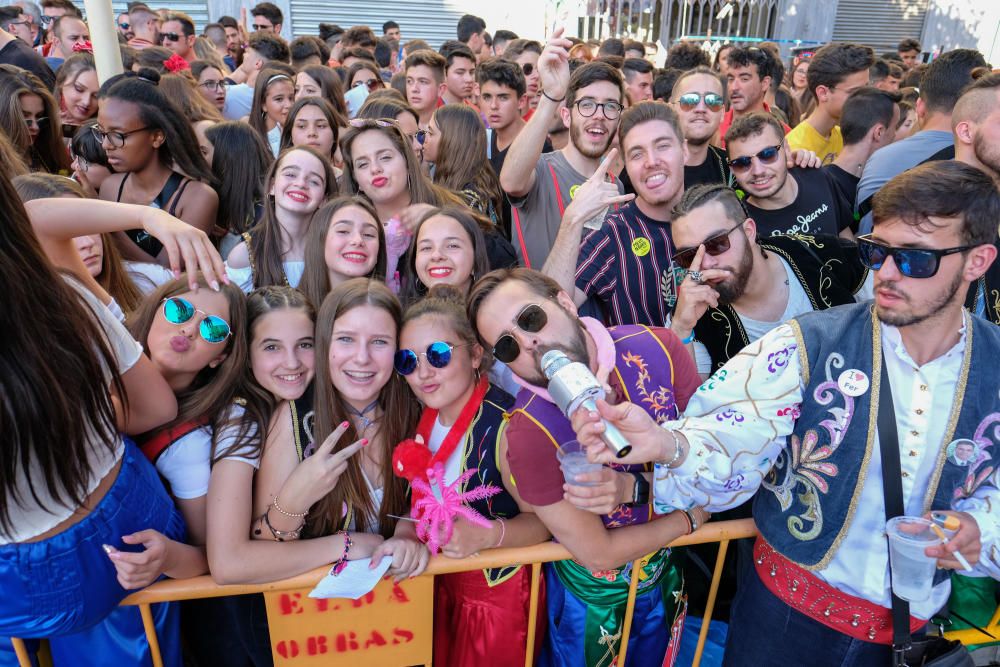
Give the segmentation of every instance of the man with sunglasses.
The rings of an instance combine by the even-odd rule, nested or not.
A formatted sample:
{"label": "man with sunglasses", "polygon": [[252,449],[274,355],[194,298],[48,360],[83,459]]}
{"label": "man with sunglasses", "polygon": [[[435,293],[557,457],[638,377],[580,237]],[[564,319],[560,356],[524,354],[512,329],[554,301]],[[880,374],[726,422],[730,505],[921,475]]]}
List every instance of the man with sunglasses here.
{"label": "man with sunglasses", "polygon": [[670,104],[678,114],[688,151],[684,169],[684,187],[689,188],[701,183],[719,183],[730,185],[732,181],[726,151],[710,144],[718,130],[724,113],[725,103],[725,90],[723,82],[717,74],[707,67],[699,66],[680,75],[675,82],[670,97]]}
{"label": "man with sunglasses", "polygon": [[[969,437],[995,459],[998,440],[993,430],[1000,408],[995,369],[1000,349],[1000,329],[963,309],[965,293],[996,259],[996,222],[1000,217],[1000,192],[988,175],[962,163],[941,161],[917,167],[894,178],[874,197],[874,233],[858,238],[862,260],[874,273],[875,300],[803,315],[771,331],[716,372],[690,402],[681,420],[657,426],[638,406],[597,404],[602,417],[617,425],[634,449],[623,461],[656,461],[655,501],[660,511],[702,503],[711,511],[726,510],[754,496],[753,517],[760,532],[753,561],[756,572],[742,582],[733,605],[726,650],[727,665],[760,665],[764,660],[785,665],[890,664],[893,639],[883,477],[882,445],[898,446],[904,513],[922,517],[928,509],[955,517],[961,526],[948,543],[924,550],[942,569],[961,569],[953,552],[960,551],[979,576],[1000,577],[1000,480],[987,455],[970,468],[946,459],[949,443]],[[910,602],[908,630],[917,631],[949,600],[950,579],[938,575],[928,600]],[[613,460],[598,436],[602,427],[597,415],[577,412],[572,422],[592,461]],[[887,400],[895,435],[880,427],[879,406]],[[781,622],[781,642],[772,641],[776,622]],[[899,442],[879,444],[880,436]]]}
{"label": "man with sunglasses", "polygon": [[781,125],[771,114],[760,112],[738,118],[727,131],[726,138],[730,169],[746,197],[747,209],[756,222],[760,236],[791,235],[841,235],[849,239],[853,238],[850,228],[853,216],[837,193],[834,183],[826,172],[816,169],[788,168],[787,163],[787,142]]}
{"label": "man with sunglasses", "polygon": [[55,76],[41,55],[32,49],[30,45],[8,31],[11,21],[23,20],[22,10],[17,7],[0,7],[0,63],[18,66],[33,73],[41,79],[50,90],[55,87]]}
{"label": "man with sunglasses", "polygon": [[276,5],[270,2],[261,2],[252,8],[250,12],[253,17],[252,22],[252,29],[256,32],[270,33],[276,35],[280,35],[283,27],[283,14],[280,8]]}
{"label": "man with sunglasses", "polygon": [[[533,506],[536,515],[575,559],[545,566],[546,594],[550,627],[540,664],[593,666],[610,664],[620,649],[621,621],[630,580],[637,575],[640,580],[628,650],[641,664],[672,665],[684,613],[683,585],[671,551],[662,546],[701,524],[708,517],[697,507],[659,517],[648,512],[648,470],[641,467],[609,467],[573,478],[576,485],[589,484],[588,510],[578,509],[564,497],[564,478],[557,456],[559,446],[575,438],[570,424],[544,388],[548,383],[538,364],[545,351],[556,349],[588,367],[616,401],[627,396],[647,396],[643,404],[651,419],[663,420],[683,409],[699,382],[692,362],[675,336],[666,329],[634,326],[606,328],[596,320],[579,316],[571,297],[555,282],[536,271],[520,268],[493,271],[476,283],[468,299],[469,316],[481,344],[512,369],[521,388],[502,436],[507,439],[509,468],[522,499]],[[643,573],[635,573],[623,563],[642,557]]]}
{"label": "man with sunglasses", "polygon": [[[536,111],[510,147],[500,178],[501,184],[514,208],[514,243],[521,264],[538,269],[543,266],[560,230],[563,216],[579,187],[596,173],[618,128],[620,114],[624,108],[624,81],[619,71],[606,63],[594,62],[580,66],[570,75],[568,51],[572,44],[558,28],[537,61],[542,83],[542,94]],[[565,148],[546,154],[541,152],[551,124],[558,116],[569,130],[570,140]]]}
{"label": "man with sunglasses", "polygon": [[164,15],[160,30],[161,45],[168,49],[190,63],[197,59],[194,49],[194,45],[196,38],[194,21],[186,14],[179,12],[171,12]]}

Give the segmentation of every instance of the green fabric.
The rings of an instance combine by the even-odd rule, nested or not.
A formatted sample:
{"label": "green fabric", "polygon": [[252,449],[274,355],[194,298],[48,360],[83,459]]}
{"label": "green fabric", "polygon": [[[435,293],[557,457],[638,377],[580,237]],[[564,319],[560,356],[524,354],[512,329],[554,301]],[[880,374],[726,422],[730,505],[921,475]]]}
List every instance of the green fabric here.
{"label": "green fabric", "polygon": [[[623,629],[632,569],[631,563],[619,569],[593,573],[574,561],[566,560],[552,563],[562,584],[587,607],[584,635],[586,665],[602,665],[602,658],[608,655],[617,656]],[[669,625],[675,619],[684,588],[683,575],[672,559],[670,549],[660,549],[644,562],[636,597],[652,593],[659,589]],[[632,634],[640,630],[633,621]]]}
{"label": "green fabric", "polygon": [[[981,628],[986,628],[997,608],[998,600],[998,583],[991,578],[963,576],[957,573],[953,573],[951,579],[952,589],[948,604],[949,609],[959,614]],[[958,630],[974,627],[952,615],[950,625],[945,630]],[[981,635],[985,642],[968,646],[970,651],[985,646],[1000,644],[998,641],[991,641],[986,635]]]}

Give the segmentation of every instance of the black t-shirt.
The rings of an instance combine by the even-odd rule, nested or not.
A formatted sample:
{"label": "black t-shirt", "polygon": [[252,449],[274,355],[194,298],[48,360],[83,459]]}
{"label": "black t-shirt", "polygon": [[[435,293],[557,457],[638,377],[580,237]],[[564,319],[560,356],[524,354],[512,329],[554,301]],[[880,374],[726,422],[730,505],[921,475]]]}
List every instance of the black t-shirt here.
{"label": "black t-shirt", "polygon": [[31,72],[37,76],[50,91],[54,90],[55,84],[55,76],[43,57],[37,53],[28,45],[18,38],[15,38],[0,50],[0,63],[14,65]]}
{"label": "black t-shirt", "polygon": [[[489,144],[488,151],[488,159],[498,178],[501,172],[505,159],[507,153],[510,147],[500,150],[497,145],[497,133],[494,131],[488,131]],[[510,201],[504,192],[504,210],[500,212],[500,227],[505,238],[511,240],[511,226],[512,214]],[[549,153],[554,150],[548,138],[546,138],[543,145],[542,153]]]}
{"label": "black t-shirt", "polygon": [[706,159],[700,165],[684,167],[684,185],[686,190],[700,184],[731,184],[731,177],[727,153],[724,149],[709,145]]}
{"label": "black t-shirt", "polygon": [[[836,191],[841,198],[846,211],[854,212],[856,203],[858,182],[860,181],[860,176],[856,176],[848,172],[835,164],[830,164],[820,168],[827,173],[834,185]],[[858,221],[854,220],[852,215],[852,220],[850,226],[853,232],[857,233]]]}
{"label": "black t-shirt", "polygon": [[757,225],[758,235],[762,237],[796,234],[817,235],[836,235],[845,228],[849,227],[853,219],[852,212],[845,209],[842,201],[830,176],[822,169],[810,169],[794,168],[789,170],[788,175],[796,180],[799,190],[795,202],[781,209],[769,210],[760,208],[747,201],[747,208]]}

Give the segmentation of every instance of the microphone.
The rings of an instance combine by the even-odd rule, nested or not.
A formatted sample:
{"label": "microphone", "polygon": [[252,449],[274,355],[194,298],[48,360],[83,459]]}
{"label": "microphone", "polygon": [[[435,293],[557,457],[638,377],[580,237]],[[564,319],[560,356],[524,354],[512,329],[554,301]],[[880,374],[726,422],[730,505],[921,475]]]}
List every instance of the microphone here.
{"label": "microphone", "polygon": [[[563,351],[554,349],[547,352],[541,357],[541,370],[549,380],[548,391],[553,400],[568,419],[579,407],[597,412],[596,400],[605,398],[606,393],[594,375],[586,365],[571,361]],[[602,418],[605,428],[601,436],[604,443],[620,458],[625,456],[633,449],[623,434],[613,424]]]}

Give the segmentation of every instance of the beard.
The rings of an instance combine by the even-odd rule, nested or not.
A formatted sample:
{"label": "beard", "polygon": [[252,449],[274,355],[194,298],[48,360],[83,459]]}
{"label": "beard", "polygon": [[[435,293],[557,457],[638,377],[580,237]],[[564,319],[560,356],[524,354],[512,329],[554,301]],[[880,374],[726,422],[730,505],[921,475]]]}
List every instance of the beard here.
{"label": "beard", "polygon": [[609,133],[606,136],[606,140],[601,147],[594,148],[590,148],[583,138],[584,130],[583,123],[571,122],[570,127],[570,139],[572,143],[581,154],[590,159],[597,159],[603,157],[611,143],[615,133]]}
{"label": "beard", "polygon": [[974,137],[973,147],[975,156],[979,161],[993,173],[989,174],[995,178],[1000,178],[1000,147],[989,144],[983,136],[981,132],[977,131]]}
{"label": "beard", "polygon": [[544,354],[552,350],[558,350],[564,353],[571,361],[581,363],[590,367],[590,356],[587,348],[585,328],[579,318],[574,318],[574,327],[569,341],[565,344],[555,343],[539,346],[534,353],[538,374],[532,377],[524,377],[523,379],[533,385],[544,387],[548,385],[548,379],[541,370],[541,360]]}
{"label": "beard", "polygon": [[719,304],[732,304],[744,294],[752,268],[753,258],[749,240],[743,232],[743,253],[737,266],[730,268],[733,276],[712,286],[719,295]]}
{"label": "beard", "polygon": [[875,285],[875,289],[886,289],[896,292],[910,308],[908,312],[898,312],[885,310],[876,304],[876,312],[880,321],[895,327],[903,327],[917,324],[927,320],[938,314],[953,301],[963,283],[962,274],[957,272],[952,281],[939,297],[926,302],[925,306],[920,311],[913,308],[910,296],[896,290],[891,282],[885,282]]}

